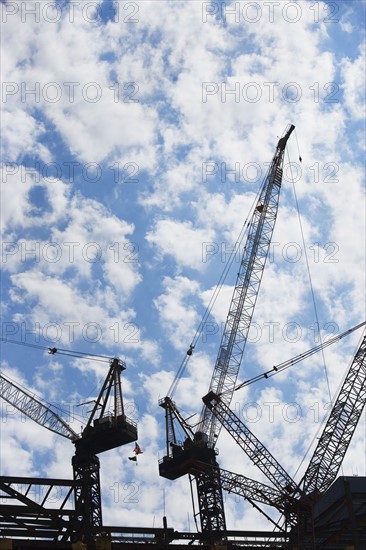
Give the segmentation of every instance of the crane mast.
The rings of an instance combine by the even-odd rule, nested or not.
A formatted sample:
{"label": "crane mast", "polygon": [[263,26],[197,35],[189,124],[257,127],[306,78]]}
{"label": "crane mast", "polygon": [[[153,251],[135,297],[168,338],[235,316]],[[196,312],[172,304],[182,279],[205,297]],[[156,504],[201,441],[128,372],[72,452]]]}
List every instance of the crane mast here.
{"label": "crane mast", "polygon": [[[223,395],[222,399],[228,406],[231,401],[239,370],[259,290],[277,215],[282,176],[283,161],[286,144],[295,126],[291,125],[286,130],[283,137],[279,140],[274,157],[269,168],[261,190],[260,195],[249,224],[248,236],[241,260],[229,310],[226,321],[209,389],[215,393]],[[201,415],[201,420],[198,430],[207,436],[209,443],[213,444],[220,430],[220,424],[209,409],[204,405]]]}
{"label": "crane mast", "polygon": [[[243,252],[227,318],[216,360],[209,391],[222,395],[226,405],[230,404],[237,379],[263,273],[276,220],[282,179],[282,171],[285,148],[288,140],[295,127],[289,124],[283,136],[279,139],[275,153],[265,178],[251,219],[248,225],[248,234],[246,244]],[[160,475],[169,479],[175,479],[188,473],[195,461],[205,462],[212,467],[208,472],[199,473],[195,476],[197,485],[199,511],[202,531],[210,542],[216,542],[221,540],[226,529],[221,481],[214,447],[220,428],[220,423],[205,404],[202,410],[199,423],[193,437],[187,437],[183,445],[179,446],[175,440],[169,442],[169,437],[174,437],[173,420],[178,418],[175,404],[167,398],[159,403],[166,410],[167,440],[167,454],[159,464]]]}

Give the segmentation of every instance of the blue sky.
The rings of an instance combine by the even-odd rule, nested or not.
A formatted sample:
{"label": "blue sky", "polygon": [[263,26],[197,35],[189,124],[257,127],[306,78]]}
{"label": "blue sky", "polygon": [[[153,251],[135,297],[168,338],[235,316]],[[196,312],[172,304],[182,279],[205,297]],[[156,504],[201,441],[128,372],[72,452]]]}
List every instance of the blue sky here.
{"label": "blue sky", "polygon": [[[307,255],[322,338],[343,331],[365,318],[364,115],[365,2],[358,0],[343,2],[285,2],[266,6],[258,2],[155,2],[2,2],[2,13],[2,336],[23,342],[119,357],[128,363],[124,376],[124,399],[139,427],[139,442],[144,451],[137,467],[126,459],[133,449],[121,448],[100,457],[106,524],[161,526],[164,493],[169,523],[177,529],[194,529],[188,480],[182,479],[172,483],[158,477],[157,460],[163,456],[165,440],[163,412],[156,403],[164,397],[187,350],[260,185],[279,137],[289,122],[297,127],[289,142],[278,219],[239,379],[243,380],[316,345],[319,338],[306,263]],[[238,392],[232,405],[289,472],[299,480],[312,451],[300,466],[306,451],[314,440],[329,399],[325,369],[334,395],[362,335],[358,333],[324,351],[324,358],[317,355],[283,374]],[[49,401],[78,412],[77,405],[95,397],[106,373],[104,363],[48,355],[34,348],[5,344],[0,351],[3,371]],[[1,470],[3,474],[71,477],[72,445],[3,407]],[[186,416],[201,411],[201,397],[207,392],[235,275],[235,269],[224,288],[174,399]],[[218,444],[221,467],[263,479],[223,431]],[[248,524],[266,528],[266,521],[245,503],[226,497],[227,527],[242,529]],[[344,474],[365,476],[365,419],[363,415],[344,463]],[[302,241],[294,189],[299,206],[304,237]]]}

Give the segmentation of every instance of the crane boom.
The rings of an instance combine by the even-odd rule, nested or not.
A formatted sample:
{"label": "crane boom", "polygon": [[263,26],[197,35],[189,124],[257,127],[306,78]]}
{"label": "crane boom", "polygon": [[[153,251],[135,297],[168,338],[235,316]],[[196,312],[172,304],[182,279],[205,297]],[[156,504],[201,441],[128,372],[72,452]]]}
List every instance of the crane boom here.
{"label": "crane boom", "polygon": [[[247,226],[247,239],[241,260],[231,302],[210,385],[210,391],[218,395],[223,394],[223,399],[226,405],[230,405],[238,374],[264,269],[277,215],[280,190],[282,182],[282,170],[285,147],[290,136],[294,129],[294,125],[288,125],[283,136],[279,139],[275,153],[265,178],[252,216]],[[194,461],[203,461],[212,466],[217,468],[215,445],[216,439],[221,428],[220,423],[207,405],[203,406],[199,422],[193,437],[186,432],[187,438],[182,446],[175,441],[169,441],[169,437],[175,439],[175,434],[172,423],[174,418],[180,420],[168,400],[160,404],[166,409],[167,443],[167,454],[159,463],[159,474],[168,479],[176,479],[188,473]],[[219,474],[214,474],[213,470],[195,475],[197,485],[198,501],[202,530],[210,543],[215,544],[225,539],[226,524],[221,483]]]}
{"label": "crane boom", "polygon": [[366,403],[366,335],[365,335],[355,355],[340,391],[307,469],[303,479],[303,489],[306,494],[316,492],[321,494],[325,492],[334,480],[340,467]]}
{"label": "crane boom", "polygon": [[271,506],[275,507],[282,513],[284,509],[284,495],[276,488],[243,475],[220,468],[210,467],[204,463],[196,462],[190,473],[193,475],[197,475],[209,469],[218,471],[220,475],[221,483],[223,490],[230,493],[236,494],[252,502],[254,501]]}
{"label": "crane boom", "polygon": [[[282,179],[282,170],[284,153],[287,142],[295,126],[290,124],[279,141],[273,158],[262,187],[258,201],[249,224],[248,235],[234,289],[209,389],[219,395],[223,394],[222,398],[225,404],[230,405],[238,374],[264,269],[273,232],[277,215],[280,190]],[[204,405],[201,414],[201,419],[198,430],[207,436],[209,441],[212,445],[220,430],[220,424],[210,410]]]}
{"label": "crane boom", "polygon": [[235,440],[237,444],[241,447],[251,460],[266,476],[280,491],[293,495],[299,492],[299,488],[295,482],[267,449],[235,414],[222,399],[213,392],[209,392],[203,399],[204,403],[212,412],[221,424]]}
{"label": "crane boom", "polygon": [[57,434],[67,438],[73,441],[79,440],[80,436],[58,415],[43,403],[8,379],[2,374],[0,374],[0,396],[6,401],[40,425]]}

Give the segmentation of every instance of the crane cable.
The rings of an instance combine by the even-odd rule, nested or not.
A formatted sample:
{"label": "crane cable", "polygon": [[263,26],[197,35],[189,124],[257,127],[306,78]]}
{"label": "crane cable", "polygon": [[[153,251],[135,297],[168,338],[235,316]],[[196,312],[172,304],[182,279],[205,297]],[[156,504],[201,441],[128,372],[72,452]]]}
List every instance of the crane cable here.
{"label": "crane cable", "polygon": [[[296,208],[297,211],[299,224],[302,240],[306,265],[313,305],[316,322],[316,324],[318,331],[320,343],[322,343],[322,339],[320,329],[319,319],[315,297],[314,289],[312,281],[311,274],[307,252],[301,217],[295,186],[291,163],[288,148],[287,149],[287,157],[289,162],[292,184]],[[322,347],[321,349],[325,376],[328,392],[329,397],[331,401],[331,393],[329,380],[326,363],[324,352]],[[299,150],[299,159],[301,159],[300,152]],[[297,136],[296,139],[297,142]]]}
{"label": "crane cable", "polygon": [[243,240],[248,228],[248,215],[241,229],[233,249],[230,253],[229,258],[226,264],[207,306],[190,345],[189,349],[186,354],[170,387],[167,395],[172,397],[183,374],[197,342],[200,337],[219,294],[226,279],[229,271],[234,260],[235,255]]}
{"label": "crane cable", "polygon": [[[0,341],[13,344],[20,345],[37,349],[40,349],[44,351],[48,351],[49,354],[54,355],[56,354],[79,359],[91,359],[95,361],[106,363],[110,363],[113,359],[111,357],[95,354],[75,351],[58,348],[52,348],[40,345],[0,337]],[[104,377],[100,377],[100,379],[94,386],[94,387],[85,398],[86,400],[100,385],[100,381],[102,381]],[[81,421],[85,420],[80,414],[80,419]],[[83,403],[80,404],[76,406],[82,405]]]}
{"label": "crane cable", "polygon": [[275,366],[270,370],[260,374],[241,383],[234,388],[234,392],[238,390],[262,379],[267,379],[287,369],[308,357],[330,345],[340,340],[354,331],[366,325],[366,321],[364,321],[342,333],[337,335],[330,339],[325,341],[311,349],[281,363]]}
{"label": "crane cable", "polygon": [[193,491],[192,487],[193,479],[194,479],[192,475],[190,473],[189,475],[190,489],[191,497],[193,512],[193,517],[195,524],[197,532],[198,534],[199,530],[199,529],[197,521],[197,514],[195,509],[195,505]]}
{"label": "crane cable", "polygon": [[52,355],[56,354],[67,356],[84,359],[93,358],[93,360],[103,362],[109,362],[113,359],[111,357],[95,354],[70,350],[59,348],[52,348],[45,346],[24,342],[17,340],[12,340],[4,337],[0,337],[0,341],[3,341],[4,343],[8,343],[30,347],[47,351]]}
{"label": "crane cable", "polygon": [[302,162],[302,159],[299,146],[297,135],[296,128],[295,128],[294,132],[297,146],[299,159],[300,163]]}
{"label": "crane cable", "polygon": [[226,263],[216,286],[192,340],[189,348],[181,363],[170,387],[167,393],[167,396],[172,397],[175,392],[179,382],[181,380],[194,349],[201,335],[213,308],[216,302],[218,296],[225,282],[234,260],[236,254],[240,247],[249,228],[250,224],[249,220],[252,216],[254,210],[265,183],[267,177],[267,173],[262,184],[257,192],[249,212],[242,226],[233,248]]}

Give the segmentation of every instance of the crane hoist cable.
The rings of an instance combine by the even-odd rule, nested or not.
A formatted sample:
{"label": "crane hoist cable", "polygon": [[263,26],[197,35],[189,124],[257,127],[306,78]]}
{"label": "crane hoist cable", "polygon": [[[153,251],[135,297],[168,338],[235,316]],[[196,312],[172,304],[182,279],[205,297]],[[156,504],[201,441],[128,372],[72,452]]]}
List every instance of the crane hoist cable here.
{"label": "crane hoist cable", "polygon": [[84,359],[93,358],[93,360],[103,362],[110,362],[113,358],[111,357],[95,354],[64,349],[60,348],[50,347],[34,344],[28,342],[24,342],[17,340],[12,340],[7,338],[1,337],[0,340],[1,342],[25,346],[43,350],[52,355],[56,354],[61,355]]}
{"label": "crane hoist cable", "polygon": [[302,162],[302,159],[299,146],[297,135],[296,129],[295,128],[294,132],[297,146],[299,159],[299,162]]}
{"label": "crane hoist cable", "polygon": [[260,374],[237,385],[234,389],[235,392],[240,389],[258,381],[262,379],[267,379],[289,368],[308,357],[340,340],[358,329],[366,325],[366,321],[364,321],[342,333],[337,335],[330,339],[304,352],[273,367],[272,369]]}
{"label": "crane hoist cable", "polygon": [[[287,150],[287,155],[289,163],[292,183],[293,190],[295,202],[298,218],[302,241],[304,251],[304,255],[305,259],[311,294],[314,311],[320,342],[322,341],[321,337],[319,319],[314,290],[311,274],[309,262],[307,252],[300,211],[295,186],[294,180],[292,172],[292,167],[291,163],[288,148]],[[324,353],[322,348],[322,357],[325,376],[329,397],[331,400],[331,394],[330,385],[326,363]]]}
{"label": "crane hoist cable", "polygon": [[184,373],[190,358],[202,333],[205,326],[227,277],[233,263],[236,255],[242,244],[249,228],[250,224],[249,219],[251,219],[253,212],[257,204],[263,188],[265,184],[265,177],[263,183],[258,190],[250,209],[250,210],[242,226],[233,248],[232,248],[221,275],[208,304],[189,347],[181,363],[170,387],[167,393],[167,396],[172,397]]}

